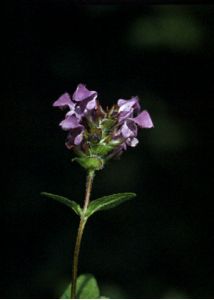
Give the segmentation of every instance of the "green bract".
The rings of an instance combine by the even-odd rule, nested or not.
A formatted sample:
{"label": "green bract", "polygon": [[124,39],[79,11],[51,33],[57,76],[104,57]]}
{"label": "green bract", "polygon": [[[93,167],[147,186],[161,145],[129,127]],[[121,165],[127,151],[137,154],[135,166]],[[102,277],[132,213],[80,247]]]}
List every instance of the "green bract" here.
{"label": "green bract", "polygon": [[101,170],[104,166],[104,160],[99,157],[100,156],[83,156],[82,157],[73,159],[72,161],[76,161],[83,167],[87,170],[90,171],[96,171]]}
{"label": "green bract", "polygon": [[108,144],[102,143],[99,144],[93,147],[93,151],[98,155],[103,156],[105,156],[112,151],[115,147],[116,146]]}

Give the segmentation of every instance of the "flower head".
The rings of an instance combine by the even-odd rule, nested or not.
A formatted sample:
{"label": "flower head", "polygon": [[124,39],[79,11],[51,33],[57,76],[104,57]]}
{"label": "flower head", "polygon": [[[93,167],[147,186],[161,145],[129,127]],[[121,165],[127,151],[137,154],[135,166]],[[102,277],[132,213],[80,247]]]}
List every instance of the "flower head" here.
{"label": "flower head", "polygon": [[[68,131],[66,145],[68,149],[73,149],[78,156],[77,160],[80,160],[82,165],[84,166],[84,160],[94,159],[96,158],[103,163],[99,164],[102,168],[105,162],[105,161],[113,157],[120,156],[124,150],[126,150],[128,146],[135,147],[139,142],[137,138],[138,132],[138,128],[153,128],[153,123],[149,114],[146,110],[141,112],[139,101],[137,96],[127,100],[123,99],[119,99],[116,106],[115,104],[111,109],[104,110],[99,103],[97,99],[97,92],[88,90],[85,85],[79,84],[71,97],[69,93],[64,93],[58,100],[53,103],[53,106],[62,109],[68,109],[64,120],[59,123],[59,124],[63,130]],[[93,165],[87,161],[87,165]]]}

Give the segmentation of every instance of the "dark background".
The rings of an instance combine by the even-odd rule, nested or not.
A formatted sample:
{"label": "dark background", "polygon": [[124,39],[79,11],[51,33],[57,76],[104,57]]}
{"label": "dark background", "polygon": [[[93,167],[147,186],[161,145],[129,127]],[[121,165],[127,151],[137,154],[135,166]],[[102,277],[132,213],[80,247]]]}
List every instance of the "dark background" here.
{"label": "dark background", "polygon": [[142,106],[150,112],[156,128],[150,130],[140,132],[140,143],[135,149],[130,149],[117,161],[112,161],[95,179],[93,198],[117,192],[137,192],[137,198],[113,210],[97,214],[90,221],[87,226],[81,250],[80,273],[93,272],[101,287],[102,295],[118,298],[214,298],[213,267],[213,202],[211,190],[211,131],[212,125],[214,33],[214,6],[148,5],[73,5],[69,0],[53,1],[40,0],[22,1],[8,1],[5,7],[3,28],[7,42],[1,45],[6,51],[3,57],[7,69],[1,73],[6,80],[2,92],[2,99],[5,128],[4,132],[6,152],[1,158],[6,184],[2,185],[2,203],[1,216],[3,233],[1,237],[1,298],[57,298],[71,278],[72,254],[77,226],[78,218],[62,205],[41,197],[39,192],[44,191],[65,195],[81,203],[84,195],[85,173],[77,164],[70,162],[72,155],[64,146],[65,134],[58,126],[64,114],[52,108],[52,103],[65,91],[73,92],[79,82],[85,83],[89,89],[96,90],[103,105],[112,105],[119,98],[129,98],[134,95],[140,96]]}

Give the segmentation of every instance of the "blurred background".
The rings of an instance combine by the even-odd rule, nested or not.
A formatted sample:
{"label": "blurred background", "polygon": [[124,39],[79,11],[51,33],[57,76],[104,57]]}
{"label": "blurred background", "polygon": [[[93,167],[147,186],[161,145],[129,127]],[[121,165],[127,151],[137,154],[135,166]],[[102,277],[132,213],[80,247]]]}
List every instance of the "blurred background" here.
{"label": "blurred background", "polygon": [[68,0],[7,1],[4,27],[8,42],[1,45],[6,51],[6,71],[2,72],[6,82],[2,91],[6,129],[4,133],[6,150],[1,162],[5,167],[4,176],[7,185],[2,186],[2,202],[1,217],[3,233],[1,237],[1,298],[58,298],[71,278],[72,255],[78,222],[78,218],[62,205],[40,196],[41,190],[63,195],[82,203],[85,181],[85,172],[76,164],[70,162],[72,155],[64,146],[66,134],[57,126],[65,114],[52,108],[52,103],[65,91],[73,93],[78,83],[85,83],[89,89],[98,91],[99,99],[104,106],[113,104],[120,98],[127,99],[138,94],[142,107],[150,112],[155,125],[154,129],[141,131],[139,145],[123,154],[120,160],[112,161],[95,179],[93,198],[119,192],[137,192],[137,198],[113,210],[98,213],[90,221],[86,229],[81,251],[80,273],[94,273],[101,288],[102,295],[114,298],[214,298],[213,269],[213,208],[210,171],[212,142],[211,130],[213,94],[214,18],[214,7],[207,5],[146,5],[77,5]]}

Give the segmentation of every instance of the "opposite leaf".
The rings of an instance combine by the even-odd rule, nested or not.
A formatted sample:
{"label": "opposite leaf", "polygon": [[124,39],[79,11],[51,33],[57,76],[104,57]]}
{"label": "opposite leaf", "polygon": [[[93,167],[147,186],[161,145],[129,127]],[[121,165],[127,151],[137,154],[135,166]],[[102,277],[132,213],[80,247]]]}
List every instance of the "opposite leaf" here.
{"label": "opposite leaf", "polygon": [[90,203],[86,213],[86,217],[89,217],[97,211],[106,210],[113,208],[130,199],[135,197],[137,195],[134,193],[117,193],[119,194],[115,194],[107,196],[102,197],[95,200]]}
{"label": "opposite leaf", "polygon": [[82,212],[82,210],[80,206],[76,202],[69,199],[65,197],[49,193],[43,192],[40,194],[43,195],[47,197],[55,200],[61,203],[62,203],[72,209],[76,214],[80,216]]}
{"label": "opposite leaf", "polygon": [[[94,276],[90,274],[82,274],[84,275],[80,275],[77,279],[77,288],[76,295],[77,299],[97,299],[100,297],[100,293],[97,282]],[[60,299],[71,299],[71,284],[69,284],[62,296],[61,295]]]}

